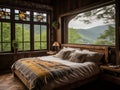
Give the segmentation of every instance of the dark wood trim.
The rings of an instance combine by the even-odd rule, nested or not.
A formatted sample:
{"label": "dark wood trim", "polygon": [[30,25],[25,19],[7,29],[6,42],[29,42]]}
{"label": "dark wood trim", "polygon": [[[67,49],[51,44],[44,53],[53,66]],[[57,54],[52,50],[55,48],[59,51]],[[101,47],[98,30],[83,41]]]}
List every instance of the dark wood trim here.
{"label": "dark wood trim", "polygon": [[118,0],[116,0],[116,64],[120,64],[120,1]]}
{"label": "dark wood trim", "polygon": [[[53,10],[53,8],[49,5],[47,5],[35,3],[28,1],[23,1],[13,0],[15,1],[9,0],[1,0],[0,3],[0,5],[4,6],[8,6],[17,8],[20,7],[20,8],[24,7],[25,10],[25,8],[34,9],[32,8],[37,9],[42,10],[40,9],[44,10],[42,9],[47,10]],[[6,4],[6,2],[7,2],[7,3]]]}
{"label": "dark wood trim", "polygon": [[[34,49],[34,24],[42,25],[46,25],[47,27],[47,42],[46,40],[47,45],[47,49],[49,49],[49,43],[48,39],[49,41],[48,37],[49,39],[51,35],[49,35],[50,31],[49,30],[51,29],[49,25],[51,22],[51,20],[50,18],[49,19],[48,18],[49,17],[50,17],[50,16],[51,14],[51,10],[47,9],[49,10],[44,10],[44,8],[42,9],[40,9],[41,11],[38,10],[38,9],[34,11],[34,9],[26,9],[24,10],[29,10],[31,13],[30,17],[30,21],[15,20],[15,16],[14,18],[15,15],[14,10],[17,8],[18,9],[18,10],[22,9],[21,10],[25,8],[23,8],[17,7],[19,8],[16,7],[15,9],[15,7],[3,6],[1,7],[6,7],[11,9],[11,19],[9,20],[1,19],[2,22],[6,21],[4,22],[10,22],[11,24],[11,43],[15,38],[15,23],[26,24],[30,24],[30,34],[31,38],[30,36],[30,42],[31,46],[30,47],[30,51],[33,51]],[[50,19],[50,21],[44,22],[34,22],[32,16],[33,18],[33,12],[37,12],[36,11],[44,13],[48,14],[47,15],[46,19],[47,17],[47,21],[48,19],[49,21]],[[12,43],[11,44],[11,49],[13,53]],[[22,27],[23,28],[23,24]],[[23,29],[22,30],[23,33]],[[21,35],[23,36],[23,34]],[[21,38],[23,39],[25,38]],[[24,51],[24,48],[23,49]]]}

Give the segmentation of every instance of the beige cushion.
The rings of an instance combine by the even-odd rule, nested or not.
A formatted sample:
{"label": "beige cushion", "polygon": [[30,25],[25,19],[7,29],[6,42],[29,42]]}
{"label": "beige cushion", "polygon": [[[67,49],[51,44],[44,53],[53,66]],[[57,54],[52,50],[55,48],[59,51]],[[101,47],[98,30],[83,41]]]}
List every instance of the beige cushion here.
{"label": "beige cushion", "polygon": [[63,54],[62,59],[67,60],[69,59],[69,55],[73,52],[75,51],[65,51]]}
{"label": "beige cushion", "polygon": [[59,58],[66,59],[67,59],[67,57],[71,54],[69,53],[76,51],[74,49],[68,48],[64,48],[62,49],[55,55],[54,56]]}
{"label": "beige cushion", "polygon": [[76,51],[72,53],[71,54],[69,58],[70,61],[79,63],[83,63],[84,62],[87,55],[88,54],[85,54],[80,51]]}
{"label": "beige cushion", "polygon": [[68,47],[63,47],[63,49],[72,50],[82,50],[80,48],[76,48]]}
{"label": "beige cushion", "polygon": [[85,61],[89,61],[94,62],[98,64],[100,63],[104,55],[103,53],[95,52],[87,50],[85,50],[81,51],[85,54],[87,54]]}

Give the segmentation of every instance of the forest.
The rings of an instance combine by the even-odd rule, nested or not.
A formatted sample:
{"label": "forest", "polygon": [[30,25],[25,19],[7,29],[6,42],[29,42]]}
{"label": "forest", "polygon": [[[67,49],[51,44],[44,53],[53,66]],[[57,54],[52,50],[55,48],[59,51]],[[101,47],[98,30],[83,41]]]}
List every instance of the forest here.
{"label": "forest", "polygon": [[[68,37],[69,35],[68,39],[69,43],[82,44],[87,44],[102,45],[109,45],[114,46],[115,44],[115,27],[114,27],[110,25],[109,24],[108,29],[104,30],[103,29],[103,33],[99,33],[97,37],[96,38],[96,39],[91,38],[96,36],[97,28],[95,33],[95,30],[94,33],[90,33],[86,33],[85,35],[81,33],[80,32],[78,29],[69,28]],[[90,38],[90,34],[93,36],[91,37]]]}
{"label": "forest", "polygon": [[[30,34],[30,25],[28,24],[20,24],[16,23],[15,26],[15,39],[18,44],[18,49],[19,51],[30,50],[30,37],[31,39]],[[0,36],[0,52],[3,51],[11,51],[11,46],[13,41],[11,41],[11,34],[12,36],[11,31],[10,23],[0,23],[0,31],[1,29],[0,33],[1,31]],[[47,31],[45,26],[43,25],[42,27],[42,24],[40,29],[40,25],[35,25],[34,28],[35,28],[34,31],[34,50],[46,49],[47,48],[46,43],[47,45],[46,40],[47,42],[47,36],[46,31]]]}

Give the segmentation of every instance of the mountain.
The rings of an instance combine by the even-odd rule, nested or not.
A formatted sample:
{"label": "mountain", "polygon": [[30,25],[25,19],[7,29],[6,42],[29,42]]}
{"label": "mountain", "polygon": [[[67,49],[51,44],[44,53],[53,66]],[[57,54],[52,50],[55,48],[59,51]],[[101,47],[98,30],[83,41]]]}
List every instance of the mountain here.
{"label": "mountain", "polygon": [[109,25],[105,25],[97,26],[92,28],[86,29],[77,29],[78,33],[79,32],[83,39],[88,41],[93,42],[97,39],[98,36],[100,36],[100,34],[104,33],[105,30],[108,30],[108,28],[110,25],[114,27],[116,26],[113,24],[107,24]]}

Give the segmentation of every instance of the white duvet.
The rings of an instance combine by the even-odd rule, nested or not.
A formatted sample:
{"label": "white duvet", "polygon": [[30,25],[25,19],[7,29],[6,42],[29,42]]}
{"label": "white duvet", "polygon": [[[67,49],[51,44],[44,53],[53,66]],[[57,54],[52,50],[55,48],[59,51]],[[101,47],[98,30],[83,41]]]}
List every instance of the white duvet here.
{"label": "white duvet", "polygon": [[54,88],[58,87],[62,85],[67,85],[65,84],[73,83],[79,80],[83,80],[87,78],[92,77],[94,75],[96,75],[100,72],[99,67],[98,65],[93,62],[89,62],[79,63],[71,62],[68,60],[62,60],[59,58],[52,56],[45,56],[41,57],[37,57],[43,60],[52,61],[58,62],[69,66],[73,69],[73,73],[68,76],[65,76],[57,80],[54,80],[54,82],[48,83],[44,88],[43,86],[43,90],[52,90]]}

